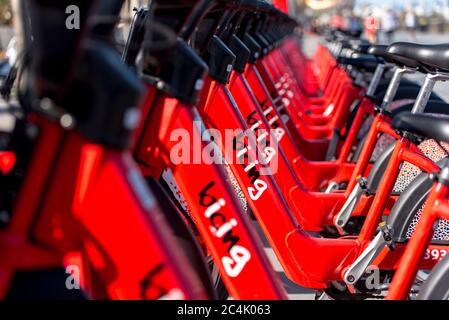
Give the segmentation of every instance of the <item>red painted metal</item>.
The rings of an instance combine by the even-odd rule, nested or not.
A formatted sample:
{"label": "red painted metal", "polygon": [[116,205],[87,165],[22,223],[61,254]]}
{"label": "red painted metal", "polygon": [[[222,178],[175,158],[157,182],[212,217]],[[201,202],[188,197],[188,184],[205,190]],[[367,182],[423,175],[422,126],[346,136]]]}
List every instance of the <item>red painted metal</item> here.
{"label": "red painted metal", "polygon": [[449,193],[449,188],[445,185],[441,183],[436,183],[429,194],[426,205],[419,221],[409,241],[401,258],[387,296],[387,300],[392,300],[407,299],[409,293],[415,279],[425,252],[429,245],[433,235],[433,228],[436,220],[440,218],[449,216],[449,206],[447,200]]}
{"label": "red painted metal", "polygon": [[[195,107],[186,105],[149,86],[143,109],[143,124],[139,130],[134,154],[145,175],[159,177],[163,169],[170,168],[182,194],[189,205],[190,214],[196,225],[204,242],[216,262],[226,286],[233,297],[237,299],[285,299],[285,293],[279,280],[267,259],[251,223],[241,207],[229,183],[222,164],[214,162],[212,156],[204,151],[210,145],[204,138],[205,127],[196,111]],[[188,148],[186,162],[174,163],[171,154],[180,143]],[[253,282],[255,274],[260,281]],[[180,142],[179,137],[188,139]],[[216,159],[222,159],[219,154]]]}
{"label": "red painted metal", "polygon": [[[157,298],[202,299],[208,297],[194,272],[189,267],[185,256],[180,252],[163,219],[163,215],[155,199],[147,190],[138,170],[127,152],[110,150],[100,145],[90,143],[74,131],[66,131],[57,123],[53,123],[39,116],[31,115],[40,132],[26,176],[15,206],[10,224],[0,231],[0,242],[2,257],[0,264],[0,296],[5,297],[15,272],[59,267],[68,261],[83,261],[80,267],[85,291],[94,299],[152,299]],[[77,253],[82,259],[67,259]]]}

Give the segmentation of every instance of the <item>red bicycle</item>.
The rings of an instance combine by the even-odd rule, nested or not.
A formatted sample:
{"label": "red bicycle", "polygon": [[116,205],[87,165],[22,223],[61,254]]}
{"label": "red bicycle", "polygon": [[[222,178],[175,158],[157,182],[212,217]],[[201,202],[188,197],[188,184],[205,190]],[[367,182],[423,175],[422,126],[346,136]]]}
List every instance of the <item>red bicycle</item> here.
{"label": "red bicycle", "polygon": [[[123,65],[110,42],[111,35],[123,1],[104,2],[101,11],[95,11],[92,0],[78,2],[83,17],[81,29],[74,32],[62,27],[66,20],[65,9],[70,3],[66,1],[52,2],[35,0],[26,2],[24,21],[31,21],[25,39],[26,47],[27,93],[22,103],[24,114],[17,122],[7,150],[14,153],[17,160],[0,177],[9,192],[0,194],[3,216],[0,234],[0,246],[2,254],[0,265],[0,297],[7,298],[40,297],[75,298],[88,297],[98,299],[202,299],[214,297],[211,286],[192,264],[192,257],[187,258],[165,218],[167,214],[147,187],[128,150],[130,137],[135,125],[136,106],[143,88],[133,73]],[[99,15],[113,18],[113,23],[91,28],[90,21]],[[83,291],[66,288],[66,277],[80,275],[74,285],[80,285]],[[53,285],[52,290],[42,291],[49,283]]]}
{"label": "red bicycle", "polygon": [[[272,188],[266,188],[271,192],[269,197],[267,197],[266,203],[271,205],[271,210],[273,210],[273,199],[278,199],[276,206],[282,210],[278,210],[278,213],[285,212],[284,217],[280,221],[280,216],[273,216],[272,214],[269,221],[268,208],[264,208],[260,205],[257,206],[252,203],[252,207],[253,211],[259,219],[259,221],[262,221],[265,226],[266,230],[265,232],[270,235],[270,240],[271,238],[273,244],[276,239],[277,242],[275,248],[280,257],[284,259],[284,267],[290,263],[290,268],[288,272],[290,272],[290,276],[296,272],[295,269],[294,264],[292,264],[287,260],[292,258],[288,258],[292,254],[287,250],[285,249],[285,245],[283,244],[285,240],[285,236],[295,229],[295,224],[291,218],[288,214],[288,207],[286,207],[281,195],[279,194],[276,195],[276,185],[270,177],[262,176],[261,180],[268,185],[273,186],[273,190],[270,190]],[[231,54],[222,44],[224,43],[217,37],[213,37],[211,42],[209,42],[213,44],[213,50],[209,48],[205,50],[203,49],[199,49],[200,52],[205,52],[206,56],[204,56],[209,59],[210,67],[214,66],[218,69],[212,69],[211,67],[210,74],[212,75],[217,79],[219,79],[219,76],[224,74],[226,76],[222,79],[226,80],[228,76],[231,76],[231,82],[232,80],[232,75],[223,71],[223,69],[225,70],[227,69],[217,64],[211,64],[210,61],[222,61],[225,59],[230,59],[227,57],[231,57],[230,60],[224,60],[225,61],[232,61],[233,57],[232,51]],[[323,239],[323,241],[319,241],[316,245],[323,245],[323,249],[327,243],[329,247],[338,248],[340,245],[345,247],[340,247],[341,251],[340,253],[345,252],[344,256],[348,254],[347,248],[352,248],[354,249],[357,242],[353,242],[349,239],[338,239],[340,240]],[[227,89],[222,85],[218,81],[214,82],[209,79],[211,83],[212,87],[218,88],[216,92],[223,98],[220,99],[231,99],[232,95],[230,95]],[[268,226],[276,224],[277,225],[283,225],[278,222],[285,221],[283,223],[286,227],[287,232],[283,233],[281,232],[277,236],[275,230],[274,232],[272,227],[270,231]],[[245,171],[236,166],[230,165],[237,174],[235,174],[237,180],[244,181],[245,174],[243,172]],[[315,273],[311,272],[311,274],[307,273],[307,276],[301,275],[294,280],[301,279],[302,283],[306,283],[309,285],[311,284],[310,275],[316,276],[316,271]],[[339,276],[336,276],[334,270],[328,279],[327,276],[323,276],[324,272],[328,272],[330,268],[323,271],[323,269],[318,269],[322,272],[320,275],[318,271],[319,276],[324,277],[329,280],[325,280],[320,286],[332,279],[338,279]],[[245,123],[241,116],[238,115],[238,113],[234,113],[234,120],[233,124],[238,126],[242,125],[244,129]],[[217,110],[217,116],[213,120],[214,124],[218,126],[219,121],[231,121],[226,119],[221,115],[220,117]],[[295,256],[296,261],[292,261],[296,264],[299,258],[301,263],[304,261],[305,264],[299,264],[303,267],[307,264],[307,257],[299,257]],[[258,215],[254,208],[258,210],[265,210],[266,213],[264,217],[265,220],[260,219],[260,213],[258,217]],[[224,153],[230,160],[236,157],[235,151],[232,151],[227,154],[225,149]],[[308,237],[301,238],[300,233],[296,233],[301,241],[311,241],[309,243],[313,243],[313,240],[308,240]],[[207,97],[206,101],[212,97],[215,91],[209,90],[207,93]],[[207,115],[202,114],[206,121],[209,121],[207,117],[212,117],[209,115],[214,114],[210,109]],[[219,130],[223,130],[230,127],[229,125],[231,122],[219,126],[223,129],[218,128]],[[218,57],[207,56],[212,52],[219,53],[220,60],[216,58]],[[251,195],[254,195],[249,191],[242,188],[244,192],[248,192],[246,194],[248,199],[251,199]],[[335,256],[339,255],[334,252],[336,254],[327,259],[335,259],[334,264],[339,259]],[[225,100],[217,100],[212,104],[216,108],[220,106],[216,101],[227,101]],[[201,41],[201,36],[195,35],[197,36],[196,40],[200,43],[205,43],[205,41]],[[207,30],[205,31],[200,28],[198,30],[204,34],[208,34]],[[247,178],[249,181],[248,185],[251,185],[251,177]],[[318,264],[315,260],[314,268],[316,268]],[[293,232],[289,236],[293,240]],[[252,190],[256,190],[252,185]],[[338,263],[341,264],[341,258]],[[327,262],[326,269],[329,265]],[[258,202],[261,198],[257,199]],[[205,19],[207,21],[207,15]],[[205,105],[208,105],[207,101]],[[307,248],[307,245],[303,246]],[[352,258],[346,258],[349,260]],[[201,108],[201,113],[203,112]],[[246,164],[245,168],[248,166]],[[276,235],[276,238],[273,237]],[[327,286],[328,284],[323,285]],[[317,271],[317,269],[314,270]]]}
{"label": "red bicycle", "polygon": [[[449,120],[421,114],[424,110],[445,112],[445,104],[430,101],[435,81],[446,80],[445,46],[420,46],[398,43],[389,47],[368,45],[341,30],[332,33],[332,43],[318,48],[318,63],[312,63],[302,52],[296,31],[299,25],[290,16],[261,0],[152,1],[150,8],[137,10],[122,58],[133,70],[126,67],[112,47],[111,38],[122,2],[82,3],[82,29],[73,33],[57,26],[64,24],[66,1],[56,4],[35,0],[30,3],[26,63],[26,93],[21,101],[23,117],[18,120],[5,152],[0,153],[1,209],[0,247],[6,258],[0,262],[0,296],[18,299],[39,279],[53,277],[50,282],[58,285],[58,296],[66,295],[64,267],[78,267],[82,291],[75,291],[94,299],[191,298],[227,298],[227,292],[236,299],[286,299],[285,292],[265,255],[249,216],[257,220],[289,279],[303,286],[319,289],[336,299],[383,297],[383,289],[389,289],[388,299],[405,298],[417,290],[416,270],[436,268],[423,287],[422,298],[429,292],[439,293],[446,269],[440,260],[448,249],[444,219],[433,232],[434,221],[447,217],[445,204],[447,196],[445,164],[440,159],[447,158],[445,130]],[[426,73],[426,82],[419,92],[402,80],[402,75],[414,72]],[[364,285],[371,266],[379,268],[382,286],[373,288]],[[413,92],[418,96],[416,102],[391,110],[392,101],[414,99]],[[51,11],[52,19],[41,19]],[[438,180],[433,187],[429,175]],[[384,91],[383,103],[376,104]],[[139,103],[143,88],[145,96]]]}

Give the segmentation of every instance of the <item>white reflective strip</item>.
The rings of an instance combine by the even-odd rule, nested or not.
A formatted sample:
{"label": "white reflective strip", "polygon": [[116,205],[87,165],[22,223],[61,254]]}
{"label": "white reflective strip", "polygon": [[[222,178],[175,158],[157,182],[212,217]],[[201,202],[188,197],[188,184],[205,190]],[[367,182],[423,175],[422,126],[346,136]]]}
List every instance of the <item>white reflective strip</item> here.
{"label": "white reflective strip", "polygon": [[324,113],[322,114],[325,116],[329,116],[332,112],[334,109],[334,105],[332,102],[326,109]]}

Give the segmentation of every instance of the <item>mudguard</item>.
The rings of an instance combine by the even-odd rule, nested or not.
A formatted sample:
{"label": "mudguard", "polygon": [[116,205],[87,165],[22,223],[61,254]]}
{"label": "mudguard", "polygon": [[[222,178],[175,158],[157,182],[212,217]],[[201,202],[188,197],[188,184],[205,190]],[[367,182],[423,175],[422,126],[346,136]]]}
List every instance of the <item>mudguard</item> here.
{"label": "mudguard", "polygon": [[[449,105],[447,102],[438,100],[430,100],[427,105],[425,109],[425,113],[426,113],[449,114]],[[392,111],[393,116],[395,116],[400,113],[410,111],[413,107],[414,103],[410,103],[403,105],[403,106]]]}
{"label": "mudguard", "polygon": [[[392,75],[387,78],[381,80],[376,90],[376,96],[381,93],[386,91],[390,83]],[[414,82],[413,82],[410,80],[403,78],[401,81],[400,87],[419,87],[419,85]]]}
{"label": "mudguard", "polygon": [[375,162],[368,176],[367,185],[370,191],[376,191],[378,187],[391,157],[394,148],[396,143],[394,143],[387,147],[387,148],[380,156]]}
{"label": "mudguard", "polygon": [[[411,225],[416,223],[417,219],[416,214],[421,209],[425,202],[432,186],[433,182],[427,173],[421,173],[405,190],[401,195],[393,207],[390,214],[387,219],[387,223],[393,230],[393,240],[400,243],[406,242],[409,237],[412,230]],[[449,244],[449,241],[436,240],[435,237],[432,241],[433,244]],[[436,163],[441,167],[445,163],[445,158]]]}
{"label": "mudguard", "polygon": [[449,300],[449,255],[447,255],[433,268],[429,276],[425,282],[421,287],[418,297],[419,300]]}

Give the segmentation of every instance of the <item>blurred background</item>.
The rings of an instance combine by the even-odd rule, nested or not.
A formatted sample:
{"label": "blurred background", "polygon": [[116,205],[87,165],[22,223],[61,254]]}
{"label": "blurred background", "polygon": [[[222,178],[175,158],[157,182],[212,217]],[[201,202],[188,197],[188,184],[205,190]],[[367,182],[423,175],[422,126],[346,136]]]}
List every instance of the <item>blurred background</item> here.
{"label": "blurred background", "polygon": [[[315,45],[319,40],[317,34],[329,27],[363,30],[365,37],[373,43],[388,44],[395,41],[408,41],[424,43],[443,43],[448,41],[447,33],[449,29],[449,0],[390,0],[386,1],[376,0],[287,0],[290,13],[298,18],[304,26],[306,51],[313,52]],[[17,42],[14,36],[15,8],[20,0],[0,0],[0,83],[7,74],[10,66],[15,62],[17,55]],[[119,26],[116,39],[119,47],[123,46],[129,30],[129,24],[133,15],[133,8],[147,5],[150,0],[126,0],[122,14],[123,19]],[[284,3],[284,0],[266,0],[271,2]]]}
{"label": "blurred background", "polygon": [[[373,0],[289,0],[290,13],[297,16],[304,24],[307,32],[319,31],[329,26],[347,29],[364,29],[366,38],[373,42],[384,43],[402,40],[425,42],[446,42],[445,32],[449,31],[449,0],[391,0],[387,1]],[[13,37],[14,9],[11,0],[0,0],[0,58],[4,57],[10,42]],[[149,0],[127,0],[123,12],[123,18],[132,17],[134,7],[147,4]],[[122,26],[126,34],[126,22]]]}
{"label": "blurred background", "polygon": [[300,0],[296,8],[297,13],[303,21],[308,31],[318,31],[329,26],[346,29],[362,29],[366,38],[372,42],[386,44],[396,41],[435,42],[448,42],[445,34],[449,29],[449,0],[391,0],[387,1],[371,0]]}
{"label": "blurred background", "polygon": [[[376,0],[266,0],[279,6],[288,4],[288,10],[300,20],[304,27],[304,49],[311,57],[320,38],[319,33],[329,27],[362,30],[365,38],[373,43],[388,44],[395,41],[407,41],[423,43],[443,43],[448,42],[447,32],[449,31],[449,0],[390,0],[386,1]],[[22,37],[14,37],[14,28],[20,34],[20,29],[16,23],[16,8],[20,0],[0,0],[0,85],[8,74],[10,68],[16,61],[20,46],[17,40]],[[126,0],[122,14],[122,21],[119,25],[116,40],[118,49],[124,46],[129,29],[129,23],[133,16],[133,9],[148,4],[152,0]]]}

